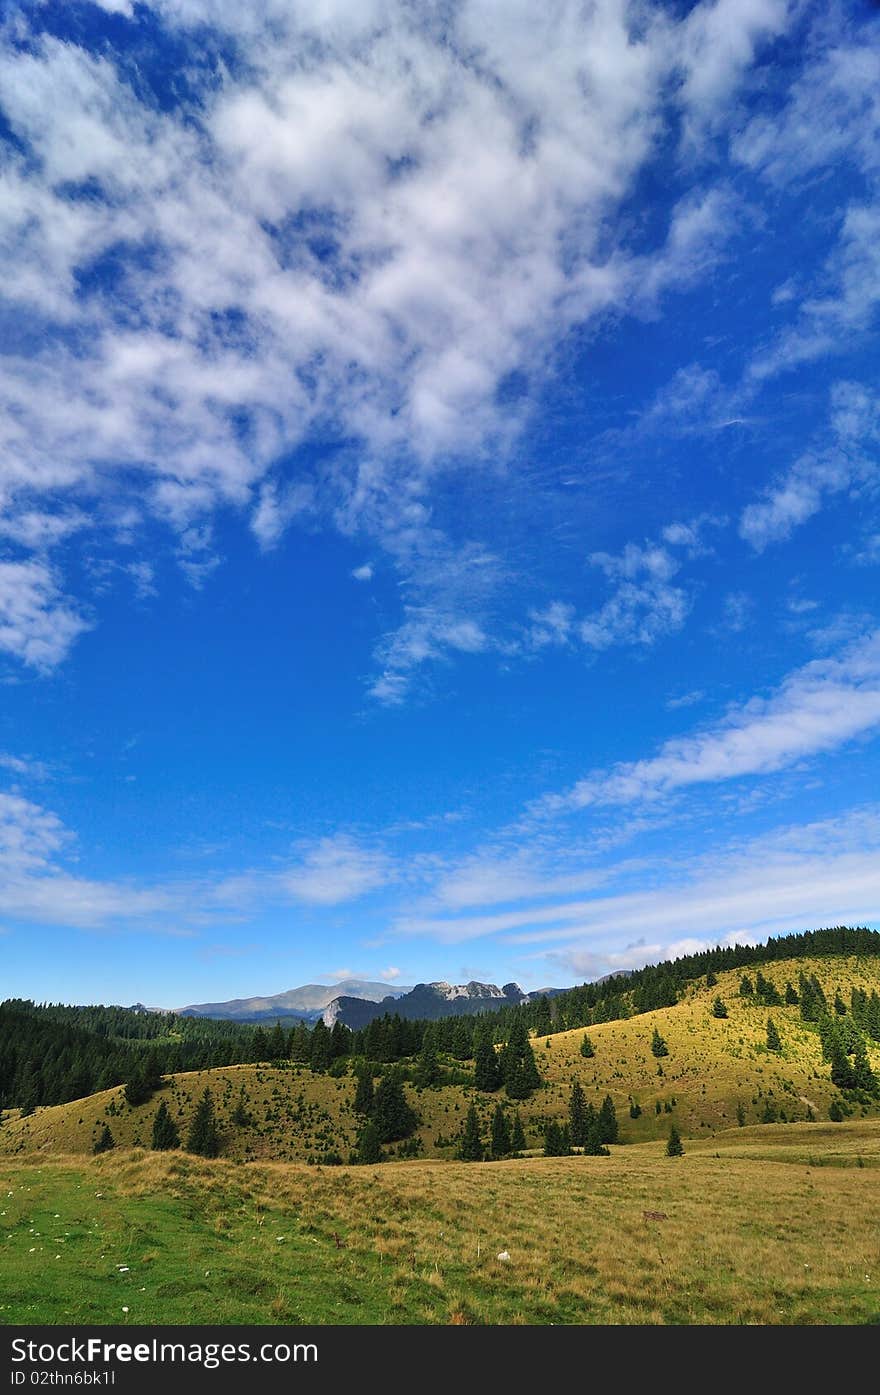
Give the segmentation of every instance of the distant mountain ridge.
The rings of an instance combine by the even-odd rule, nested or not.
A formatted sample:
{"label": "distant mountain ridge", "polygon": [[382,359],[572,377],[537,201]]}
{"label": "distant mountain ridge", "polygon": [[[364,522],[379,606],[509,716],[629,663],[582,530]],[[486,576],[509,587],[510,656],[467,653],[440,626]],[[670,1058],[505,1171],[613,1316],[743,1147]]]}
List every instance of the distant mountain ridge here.
{"label": "distant mountain ridge", "polygon": [[375,1002],[359,1001],[343,994],[329,1003],[322,1016],[326,1025],[331,1026],[338,1021],[354,1030],[362,1028],[387,1012],[396,1013],[407,1019],[435,1020],[440,1018],[494,1011],[502,1007],[526,1004],[535,1001],[542,996],[553,996],[566,990],[549,988],[527,994],[515,981],[502,986],[471,981],[463,985],[452,985],[443,980],[419,985],[400,997]]}
{"label": "distant mountain ridge", "polygon": [[179,1015],[258,1023],[288,1018],[310,1022],[316,1021],[332,1001],[342,995],[354,1001],[378,1002],[387,999],[391,1001],[410,992],[410,987],[355,979],[348,979],[332,985],[308,984],[274,995],[229,1000],[225,1002],[194,1004],[178,1010]]}
{"label": "distant mountain ridge", "polygon": [[247,1023],[271,1023],[280,1019],[314,1022],[321,1018],[329,1027],[338,1021],[356,1031],[387,1013],[397,1013],[406,1018],[434,1020],[443,1017],[471,1014],[534,1001],[543,995],[553,996],[566,990],[547,987],[528,994],[514,981],[501,986],[471,981],[462,985],[439,981],[418,984],[413,987],[357,980],[346,980],[331,986],[312,984],[275,995],[192,1005],[179,1010],[180,1016],[203,1017]]}

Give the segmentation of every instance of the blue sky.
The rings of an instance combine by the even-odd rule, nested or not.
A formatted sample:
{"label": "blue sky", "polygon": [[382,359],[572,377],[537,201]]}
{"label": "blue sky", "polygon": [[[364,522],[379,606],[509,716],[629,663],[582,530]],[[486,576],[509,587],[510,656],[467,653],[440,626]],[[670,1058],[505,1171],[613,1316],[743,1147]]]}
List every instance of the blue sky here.
{"label": "blue sky", "polygon": [[404,984],[439,978],[563,985],[700,946],[840,922],[880,924],[880,467],[880,200],[880,16],[875,6],[783,0],[571,4],[294,0],[7,4],[0,22],[0,693],[0,996],[178,1005],[360,975]]}

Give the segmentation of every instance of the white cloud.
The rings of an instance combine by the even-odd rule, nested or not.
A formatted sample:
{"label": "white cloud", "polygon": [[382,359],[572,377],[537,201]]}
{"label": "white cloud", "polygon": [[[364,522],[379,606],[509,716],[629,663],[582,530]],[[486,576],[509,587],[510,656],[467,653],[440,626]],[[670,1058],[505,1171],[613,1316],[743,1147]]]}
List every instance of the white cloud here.
{"label": "white cloud", "polygon": [[43,561],[34,559],[26,561],[0,561],[0,650],[41,671],[48,671],[57,666],[66,656],[75,640],[90,627],[88,623],[61,594],[54,571]]}
{"label": "white cloud", "polygon": [[[880,921],[880,806],[870,806],[841,818],[781,828],[750,841],[715,850],[690,863],[663,862],[661,882],[656,865],[635,890],[611,891],[584,899],[481,915],[401,917],[393,928],[402,935],[429,936],[447,944],[500,936],[505,944],[549,946],[544,953],[573,972],[586,974],[639,965],[719,943],[754,943],[771,934],[826,925],[868,923]],[[627,865],[604,869],[611,883],[630,871]]]}
{"label": "white cloud", "polygon": [[360,565],[351,572],[352,578],[360,582],[366,582],[371,580],[374,574],[372,565],[368,562]]}
{"label": "white cloud", "polygon": [[681,565],[667,549],[651,543],[642,548],[629,543],[620,555],[615,557],[605,553],[595,553],[589,559],[592,565],[601,569],[608,579],[616,582],[616,591],[600,609],[584,618],[578,626],[579,637],[587,647],[599,650],[621,643],[649,645],[661,637],[681,628],[691,606],[684,590],[670,583]]}
{"label": "white cloud", "polygon": [[294,898],[314,905],[332,906],[356,899],[385,886],[393,877],[393,871],[386,855],[381,851],[360,845],[347,835],[323,838],[307,851],[300,864],[280,877],[279,884]]}
{"label": "white cloud", "polygon": [[822,452],[807,452],[766,490],[763,497],[742,510],[739,533],[759,553],[771,544],[787,539],[794,530],[819,512],[829,496],[858,490],[878,475],[876,459],[864,452],[864,446],[880,438],[880,405],[876,396],[861,384],[844,381],[832,386],[830,404],[830,427],[837,443]]}
{"label": "white cloud", "polygon": [[880,632],[874,632],[834,658],[815,660],[791,673],[769,698],[756,697],[730,709],[722,722],[694,735],[668,740],[654,757],[615,766],[609,771],[595,773],[578,782],[567,794],[546,796],[538,807],[548,814],[597,806],[647,802],[689,787],[776,772],[874,731],[880,724]]}
{"label": "white cloud", "polygon": [[[108,46],[99,57],[47,35],[0,49],[5,113],[26,154],[9,147],[0,178],[0,240],[7,268],[3,292],[40,327],[40,353],[5,355],[0,373],[0,446],[20,538],[49,544],[35,501],[127,491],[136,507],[182,531],[224,506],[247,512],[260,547],[274,547],[291,521],[312,509],[390,549],[406,589],[415,586],[413,546],[401,564],[401,537],[435,527],[427,500],[439,472],[452,465],[491,471],[506,459],[530,406],[503,401],[498,389],[514,370],[539,385],[565,333],[609,310],[654,314],[659,297],[707,273],[736,224],[735,199],[713,173],[671,206],[653,250],[631,251],[627,199],[679,108],[692,136],[730,120],[736,84],[786,18],[780,0],[714,0],[678,20],[662,8],[634,11],[624,0],[585,7],[568,0],[544,14],[523,0],[504,5],[468,0],[443,15],[396,0],[350,5],[233,7],[218,0],[155,0],[154,13],[195,45],[210,30],[233,36],[239,64],[187,75],[196,93],[175,110],[159,110],[131,87]],[[440,605],[440,613],[409,614],[373,691],[383,700],[398,701],[418,666],[449,654],[489,646],[484,619]],[[641,633],[636,599],[597,625]],[[194,585],[203,584],[217,558],[187,554],[180,564]],[[297,449],[317,438],[350,446],[325,460]],[[655,606],[661,628],[680,623],[676,598],[668,594]],[[128,0],[104,0],[104,9],[131,16]]]}
{"label": "white cloud", "polygon": [[596,899],[575,925],[520,931],[513,936],[516,943],[623,937],[636,933],[665,944],[664,955],[694,940],[701,945],[717,943],[724,937],[740,943],[748,936],[760,940],[768,935],[829,925],[871,923],[880,920],[880,829],[875,810],[872,816],[827,821],[756,840],[745,848],[705,860],[693,876],[682,870],[665,885],[647,891]]}

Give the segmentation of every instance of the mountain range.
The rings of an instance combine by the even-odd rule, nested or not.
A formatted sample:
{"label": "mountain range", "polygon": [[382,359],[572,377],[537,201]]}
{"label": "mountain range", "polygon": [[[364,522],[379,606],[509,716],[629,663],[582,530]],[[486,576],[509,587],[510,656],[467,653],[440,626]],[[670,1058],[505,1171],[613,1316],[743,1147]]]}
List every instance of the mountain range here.
{"label": "mountain range", "polygon": [[389,1011],[411,1019],[433,1019],[495,1010],[504,1006],[531,1002],[543,995],[552,996],[565,990],[546,988],[527,994],[517,983],[507,983],[503,987],[471,981],[464,985],[453,985],[443,981],[407,986],[357,980],[345,980],[332,986],[312,984],[271,996],[236,999],[225,1002],[190,1005],[179,1010],[179,1015],[232,1020],[245,1023],[272,1023],[280,1019],[314,1022],[320,1017],[329,1027],[338,1021],[356,1031]]}

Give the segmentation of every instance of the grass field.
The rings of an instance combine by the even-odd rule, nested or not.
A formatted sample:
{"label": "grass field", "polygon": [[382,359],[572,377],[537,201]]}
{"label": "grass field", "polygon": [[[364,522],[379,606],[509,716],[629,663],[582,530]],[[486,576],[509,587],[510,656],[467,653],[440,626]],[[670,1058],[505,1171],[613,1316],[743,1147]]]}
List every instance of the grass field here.
{"label": "grass field", "polygon": [[[614,1099],[623,1143],[665,1138],[673,1119],[685,1137],[710,1137],[736,1123],[738,1106],[748,1124],[760,1122],[769,1101],[780,1120],[826,1119],[835,1093],[815,1028],[801,1021],[797,1007],[765,1008],[739,996],[740,971],[722,973],[716,986],[695,983],[677,1006],[588,1029],[597,1053],[590,1061],[580,1056],[583,1029],[534,1040],[535,1054],[547,1085],[519,1106],[530,1148],[542,1147],[544,1120],[566,1118],[570,1088],[576,1078],[597,1107],[607,1092]],[[216,1099],[225,1155],[238,1160],[302,1161],[331,1149],[348,1159],[361,1122],[353,1110],[354,1082],[350,1076],[339,1079],[302,1069],[267,1066],[232,1066],[175,1076],[163,1092],[183,1136],[203,1089],[210,1084]],[[104,1122],[108,1123],[119,1147],[149,1146],[157,1099],[132,1110],[119,1088],[19,1119],[12,1115],[0,1130],[0,1154],[90,1152]],[[475,1102],[487,1136],[494,1106],[505,1095],[482,1095],[461,1085],[419,1091],[406,1087],[421,1120],[419,1135],[425,1157],[452,1157],[468,1104]],[[788,979],[796,984],[799,970],[818,976],[830,1001],[838,987],[847,1001],[851,986],[880,990],[880,962],[837,957],[764,965],[765,975],[782,991]],[[230,1119],[243,1088],[253,1122],[238,1129]],[[782,1037],[782,1053],[766,1051],[766,1022],[772,1014]],[[670,1055],[659,1061],[651,1054],[650,1041],[655,1025],[668,1042]],[[730,1011],[727,1019],[713,1018],[710,1005],[719,994]],[[643,1112],[634,1121],[628,1112],[634,1100]],[[872,1049],[873,1065],[880,1072],[880,1049]]]}
{"label": "grass field", "polygon": [[774,1125],[731,1130],[688,1144],[684,1158],[666,1159],[660,1142],[613,1149],[611,1158],[535,1158],[479,1165],[420,1160],[360,1168],[201,1160],[186,1155],[117,1150],[97,1158],[0,1158],[0,1322],[6,1323],[687,1324],[860,1324],[880,1322],[880,1121]]}

